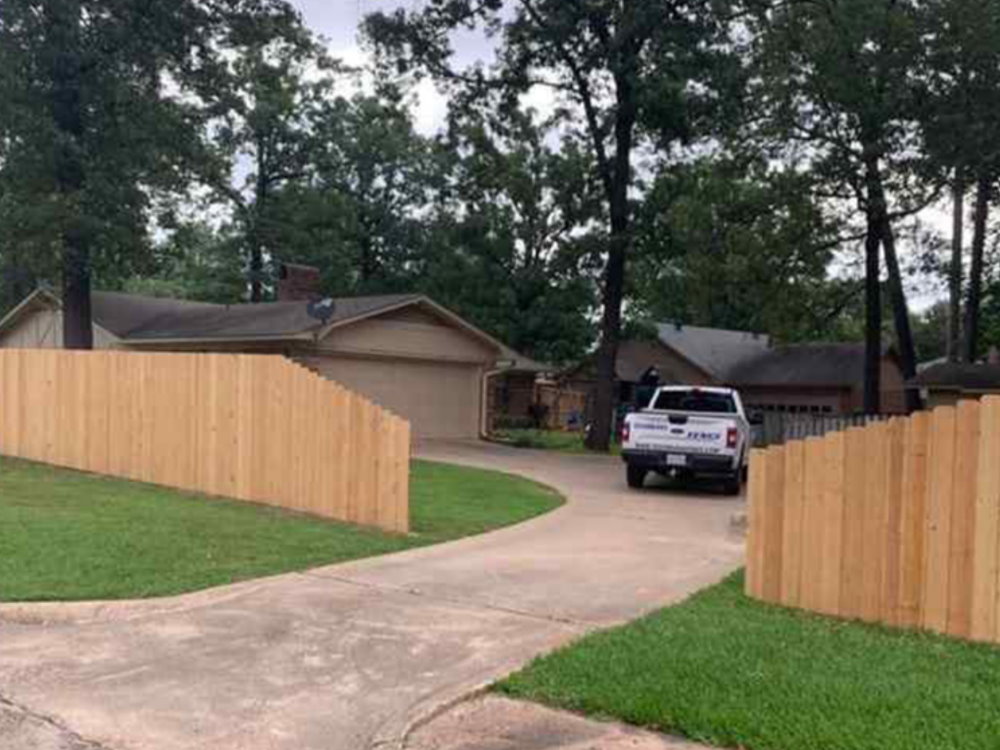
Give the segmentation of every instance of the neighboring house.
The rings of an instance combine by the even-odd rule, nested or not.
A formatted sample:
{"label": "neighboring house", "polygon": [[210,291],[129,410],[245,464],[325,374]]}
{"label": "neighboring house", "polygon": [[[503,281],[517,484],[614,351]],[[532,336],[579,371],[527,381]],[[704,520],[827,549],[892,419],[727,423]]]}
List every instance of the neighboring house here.
{"label": "neighboring house", "polygon": [[[819,343],[795,345],[780,345],[741,361],[728,371],[727,383],[739,389],[745,404],[758,410],[797,413],[850,414],[863,412],[864,403],[864,379],[865,345],[853,343]],[[886,414],[906,414],[905,384],[898,358],[893,348],[885,348],[881,360],[881,413]]]}
{"label": "neighboring house", "polygon": [[[739,388],[747,406],[760,410],[795,413],[851,414],[863,409],[864,344],[825,343],[794,345],[773,345],[769,337],[763,334],[670,324],[658,325],[658,338],[653,341],[625,341],[620,345],[616,368],[618,403],[634,405],[642,384],[654,373],[662,384],[725,386]],[[904,382],[897,356],[891,348],[882,355],[882,412],[905,413]],[[561,380],[572,387],[590,393],[591,405],[596,382],[593,356],[561,375]]]}
{"label": "neighboring house", "polygon": [[924,368],[908,383],[908,387],[920,389],[924,401],[929,408],[945,405],[953,405],[964,398],[978,398],[984,395],[1000,395],[1000,362],[992,362],[971,364],[948,362],[940,362]]}
{"label": "neighboring house", "polygon": [[526,425],[534,422],[537,416],[533,411],[539,403],[538,383],[541,377],[548,373],[552,372],[553,368],[522,355],[504,346],[498,364],[501,370],[489,377],[488,400],[487,410],[489,415],[489,429],[513,425]]}
{"label": "neighboring house", "polygon": [[749,359],[767,352],[772,344],[768,335],[754,333],[667,323],[658,325],[657,330],[659,342],[698,369],[708,384],[721,385],[726,383],[733,368]]}
{"label": "neighboring house", "polygon": [[[642,383],[655,373],[661,383],[681,383],[709,385],[714,381],[710,375],[674,350],[655,340],[625,340],[620,343],[615,367],[616,387],[616,399],[621,403],[633,403]],[[558,378],[559,385],[570,390],[589,394],[588,411],[592,407],[597,378],[595,355],[591,355],[581,363],[561,373]]]}
{"label": "neighboring house", "polygon": [[[308,301],[298,299],[258,304],[220,305],[106,292],[92,293],[95,347],[146,351],[184,351],[270,353],[285,355],[408,419],[416,437],[469,438],[478,436],[485,425],[485,398],[488,376],[521,358],[499,342],[425,296],[397,295],[335,299],[331,318],[323,321],[311,315]],[[49,291],[37,290],[0,321],[0,347],[59,348],[62,340],[62,317],[59,299]],[[279,295],[308,296],[302,289],[290,291],[279,284]]]}

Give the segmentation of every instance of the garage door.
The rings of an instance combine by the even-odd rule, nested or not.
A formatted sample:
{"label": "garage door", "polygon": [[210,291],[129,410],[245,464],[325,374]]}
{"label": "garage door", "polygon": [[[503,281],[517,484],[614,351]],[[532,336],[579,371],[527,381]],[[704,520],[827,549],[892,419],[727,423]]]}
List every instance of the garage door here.
{"label": "garage door", "polygon": [[424,438],[476,438],[479,433],[481,388],[480,369],[476,366],[424,362],[390,358],[378,359],[311,357],[303,361],[323,375],[360,394],[410,421],[414,436]]}

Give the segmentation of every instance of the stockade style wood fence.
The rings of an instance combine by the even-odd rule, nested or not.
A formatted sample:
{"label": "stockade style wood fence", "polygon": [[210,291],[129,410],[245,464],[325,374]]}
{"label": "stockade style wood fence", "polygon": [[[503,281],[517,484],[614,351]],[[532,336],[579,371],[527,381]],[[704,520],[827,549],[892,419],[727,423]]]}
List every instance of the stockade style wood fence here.
{"label": "stockade style wood fence", "polygon": [[840,617],[934,631],[987,642],[1000,642],[998,563],[1000,524],[1000,398],[989,397],[911,416],[754,451],[751,459],[746,587],[748,595],[769,602]]}
{"label": "stockade style wood fence", "polygon": [[43,350],[0,350],[0,454],[197,492],[251,501],[399,532],[408,531],[409,423],[372,403],[280,356],[225,354],[161,354]]}

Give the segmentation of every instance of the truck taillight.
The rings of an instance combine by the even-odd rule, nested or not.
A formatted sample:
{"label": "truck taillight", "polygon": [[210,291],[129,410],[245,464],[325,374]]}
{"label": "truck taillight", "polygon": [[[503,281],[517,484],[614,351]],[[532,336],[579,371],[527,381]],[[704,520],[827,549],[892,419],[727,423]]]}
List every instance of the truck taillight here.
{"label": "truck taillight", "polygon": [[727,448],[734,448],[737,446],[738,436],[738,432],[736,428],[730,427],[727,431],[727,437],[726,441],[727,445]]}
{"label": "truck taillight", "polygon": [[624,443],[628,441],[630,437],[630,424],[628,421],[624,421],[621,430],[621,442]]}

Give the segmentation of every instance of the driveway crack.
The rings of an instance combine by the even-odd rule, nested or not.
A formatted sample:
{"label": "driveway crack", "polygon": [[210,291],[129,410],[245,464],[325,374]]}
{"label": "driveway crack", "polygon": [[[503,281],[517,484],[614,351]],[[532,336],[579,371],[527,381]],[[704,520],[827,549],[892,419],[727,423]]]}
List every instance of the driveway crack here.
{"label": "driveway crack", "polygon": [[17,719],[30,721],[56,732],[60,741],[59,747],[65,750],[113,750],[108,746],[86,738],[71,729],[54,717],[37,712],[0,695],[0,713],[13,714]]}
{"label": "driveway crack", "polygon": [[601,624],[558,615],[542,614],[516,608],[477,601],[426,593],[418,588],[366,581],[324,573],[302,572],[302,576],[325,580],[330,580],[359,588],[383,592],[393,592],[439,602],[506,614],[547,623],[568,626],[576,630],[591,630]]}

